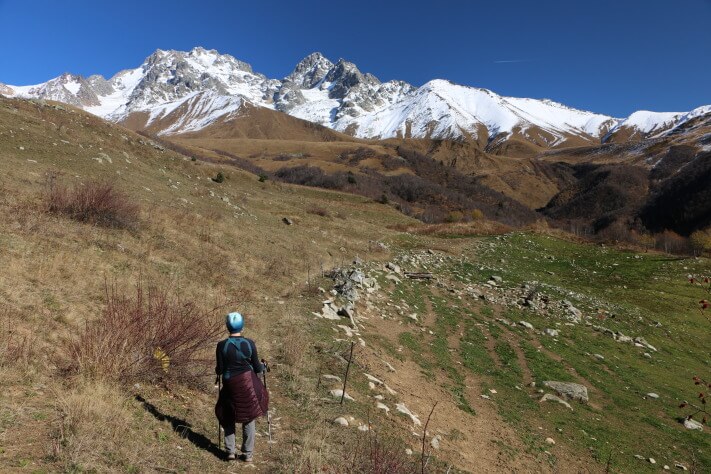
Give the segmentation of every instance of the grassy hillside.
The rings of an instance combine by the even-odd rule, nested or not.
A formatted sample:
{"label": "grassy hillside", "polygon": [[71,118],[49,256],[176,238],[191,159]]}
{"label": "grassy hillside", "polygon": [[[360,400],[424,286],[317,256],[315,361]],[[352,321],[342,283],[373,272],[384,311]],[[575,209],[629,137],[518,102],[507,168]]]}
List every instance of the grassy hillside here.
{"label": "grassy hillside", "polygon": [[[419,472],[424,458],[428,472],[604,472],[647,472],[678,462],[699,473],[711,464],[709,433],[685,430],[676,419],[685,415],[679,400],[695,398],[692,375],[709,373],[709,324],[697,309],[698,291],[686,278],[711,273],[707,259],[677,259],[658,254],[636,254],[533,233],[477,236],[504,229],[487,222],[425,227],[389,206],[355,195],[258,180],[255,175],[174,153],[139,135],[64,106],[2,99],[0,103],[0,263],[6,271],[0,274],[0,381],[0,472],[215,472],[239,470],[220,458],[213,409],[216,394],[210,369],[216,336],[193,355],[208,372],[178,372],[176,353],[168,351],[168,363],[153,345],[147,355],[153,370],[141,378],[89,371],[95,360],[77,368],[73,348],[87,340],[88,328],[104,327],[107,303],[134,296],[136,283],[165,292],[170,311],[196,313],[206,327],[229,307],[246,314],[247,332],[274,367],[269,378],[275,444],[268,450],[265,421],[259,421],[255,472]],[[49,212],[45,196],[53,184],[81,190],[107,181],[140,211],[138,222],[126,228],[102,227]],[[360,288],[353,320],[319,318],[324,306],[346,304],[328,273],[335,267],[359,270],[372,286]],[[576,381],[588,387],[590,404],[539,402],[545,380]],[[341,406],[330,392],[341,387],[352,342],[355,350],[346,392],[354,399]],[[646,339],[657,351],[616,341],[599,327]],[[582,321],[570,323],[563,300],[582,310]],[[533,290],[538,310],[518,303]],[[431,280],[406,278],[405,271],[431,273]],[[424,426],[434,406],[425,435],[425,457],[421,457]],[[348,428],[332,423],[338,416],[350,422]],[[113,324],[118,339],[132,336]],[[560,331],[555,338],[542,333],[546,327]],[[528,321],[535,330],[526,330],[518,321]]]}

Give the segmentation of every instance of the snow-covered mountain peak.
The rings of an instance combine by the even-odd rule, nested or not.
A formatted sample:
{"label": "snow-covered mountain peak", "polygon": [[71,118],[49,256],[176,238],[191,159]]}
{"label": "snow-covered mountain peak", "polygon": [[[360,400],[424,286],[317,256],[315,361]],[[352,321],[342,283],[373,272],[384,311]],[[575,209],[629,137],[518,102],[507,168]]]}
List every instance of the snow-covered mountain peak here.
{"label": "snow-covered mountain peak", "polygon": [[312,88],[321,82],[334,65],[330,60],[325,57],[319,52],[314,52],[303,59],[297,64],[291,74],[286,77],[285,81],[290,82],[301,88]]}
{"label": "snow-covered mountain peak", "polygon": [[144,124],[164,133],[178,133],[197,130],[240,113],[244,104],[275,109],[331,128],[365,138],[413,137],[417,138],[501,140],[513,135],[545,147],[558,145],[573,137],[593,142],[605,139],[620,128],[630,128],[640,137],[665,133],[698,116],[711,113],[711,105],[685,113],[659,113],[640,111],[623,120],[575,109],[549,99],[542,100],[499,96],[491,90],[461,85],[442,79],[432,80],[419,87],[395,80],[382,83],[374,75],[361,72],[354,63],[341,59],[334,63],[317,51],[302,59],[288,76],[281,80],[270,79],[254,71],[250,65],[229,55],[197,46],[190,51],[156,50],[138,67],[121,71],[109,79],[96,75],[85,78],[67,73],[42,84],[31,86],[0,85],[0,94],[49,99],[68,103],[114,121],[127,121],[132,114],[139,112],[149,120]]}

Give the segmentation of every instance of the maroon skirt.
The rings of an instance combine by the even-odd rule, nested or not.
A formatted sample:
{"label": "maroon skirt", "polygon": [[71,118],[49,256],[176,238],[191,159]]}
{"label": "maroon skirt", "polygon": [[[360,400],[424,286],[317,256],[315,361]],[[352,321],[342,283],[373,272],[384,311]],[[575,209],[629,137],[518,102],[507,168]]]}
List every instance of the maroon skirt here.
{"label": "maroon skirt", "polygon": [[250,370],[237,375],[232,376],[224,382],[215,407],[215,413],[222,427],[233,425],[237,423],[248,423],[257,418],[266,414],[268,410],[269,395],[258,375],[254,371]]}

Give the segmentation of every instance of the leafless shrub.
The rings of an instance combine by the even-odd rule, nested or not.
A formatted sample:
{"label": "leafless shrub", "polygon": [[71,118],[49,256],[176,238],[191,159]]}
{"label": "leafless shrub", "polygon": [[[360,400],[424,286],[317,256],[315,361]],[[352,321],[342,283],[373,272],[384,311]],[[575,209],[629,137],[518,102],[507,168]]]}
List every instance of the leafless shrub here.
{"label": "leafless shrub", "polygon": [[103,378],[128,383],[143,380],[172,380],[190,384],[210,370],[212,361],[211,352],[205,352],[223,331],[215,310],[207,311],[200,309],[194,302],[184,300],[166,291],[150,286],[147,291],[140,282],[136,287],[135,295],[122,294],[115,286],[106,285],[106,307],[97,320],[87,322],[85,328],[79,332],[79,336],[68,343],[69,361],[67,372],[71,374],[81,374],[94,378]]}
{"label": "leafless shrub", "polygon": [[77,221],[108,227],[128,229],[134,229],[138,226],[140,210],[139,206],[131,201],[127,195],[115,189],[112,183],[106,182],[90,182],[83,186],[76,186],[70,189],[57,183],[50,177],[43,199],[46,211],[53,214],[63,215]]}
{"label": "leafless shrub", "polygon": [[306,211],[307,213],[320,216],[323,217],[330,217],[330,214],[328,210],[322,207],[314,205],[314,206],[309,207]]}
{"label": "leafless shrub", "polygon": [[401,442],[387,437],[376,434],[372,429],[363,434],[358,434],[350,450],[345,450],[346,457],[340,465],[330,472],[370,473],[379,474],[407,474],[421,472],[416,462],[406,454]]}

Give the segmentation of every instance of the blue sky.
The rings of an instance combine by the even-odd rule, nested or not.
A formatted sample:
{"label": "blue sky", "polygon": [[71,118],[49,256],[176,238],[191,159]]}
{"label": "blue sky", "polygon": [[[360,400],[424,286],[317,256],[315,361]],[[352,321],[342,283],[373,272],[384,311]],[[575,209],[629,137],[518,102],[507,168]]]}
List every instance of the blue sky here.
{"label": "blue sky", "polygon": [[711,0],[597,0],[480,2],[472,0],[402,1],[397,0],[319,1],[174,0],[170,1],[0,0],[0,82],[21,85],[43,82],[66,71],[86,75],[99,73],[109,77],[121,69],[136,67],[156,48],[187,50],[198,45],[235,56],[270,77],[284,77],[303,56],[318,50],[333,60],[343,57],[383,80],[402,79],[418,86],[433,78],[445,78],[461,84],[487,88],[504,95],[552,99],[571,106],[622,117],[636,110],[685,111],[711,102]]}

